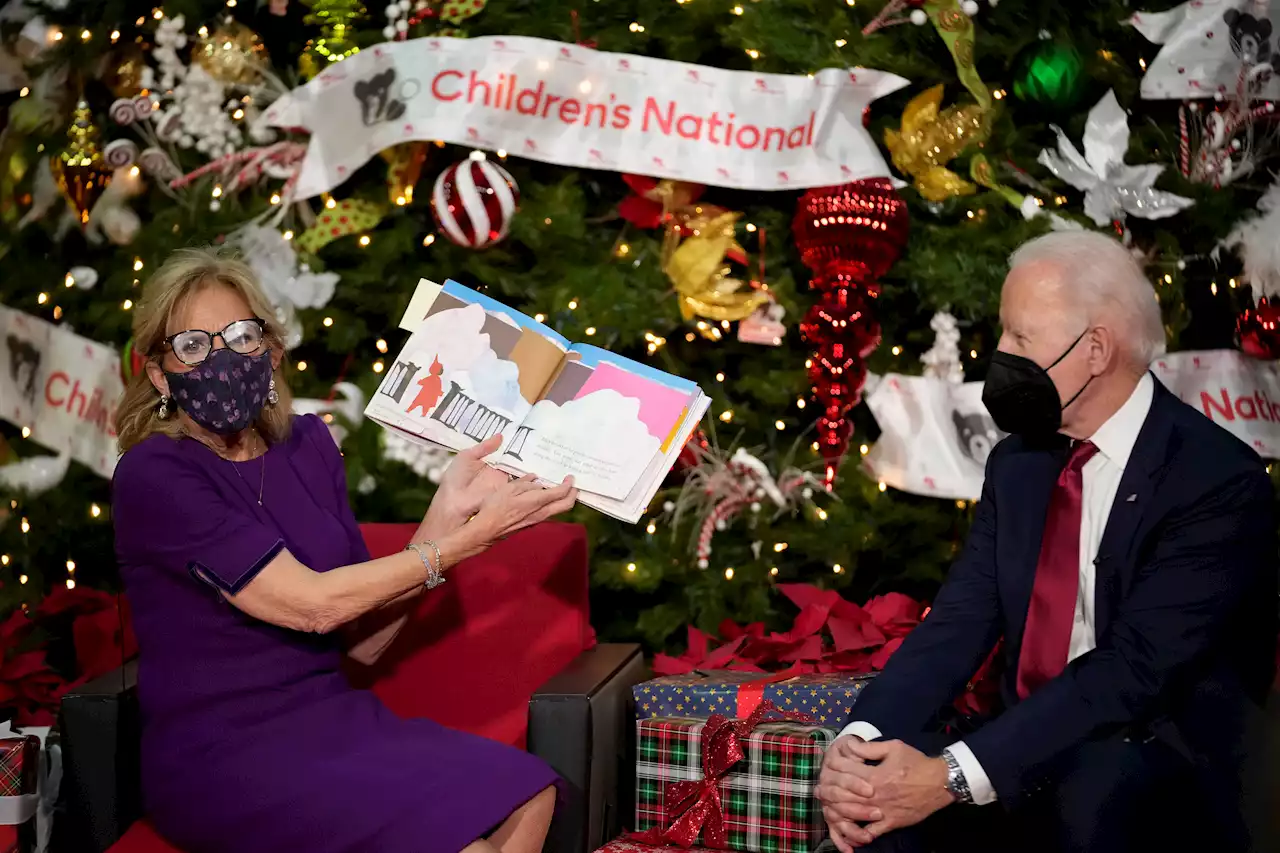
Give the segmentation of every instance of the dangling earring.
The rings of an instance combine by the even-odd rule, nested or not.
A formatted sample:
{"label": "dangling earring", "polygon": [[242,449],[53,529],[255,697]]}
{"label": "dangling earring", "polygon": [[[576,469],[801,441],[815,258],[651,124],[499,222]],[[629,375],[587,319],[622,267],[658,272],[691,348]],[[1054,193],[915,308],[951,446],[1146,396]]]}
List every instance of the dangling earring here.
{"label": "dangling earring", "polygon": [[274,406],[279,402],[279,396],[276,390],[274,376],[270,381],[266,400],[267,404]]}
{"label": "dangling earring", "polygon": [[170,398],[166,395],[162,395],[157,413],[158,418],[162,420],[167,420],[170,415],[170,407],[169,409]]}

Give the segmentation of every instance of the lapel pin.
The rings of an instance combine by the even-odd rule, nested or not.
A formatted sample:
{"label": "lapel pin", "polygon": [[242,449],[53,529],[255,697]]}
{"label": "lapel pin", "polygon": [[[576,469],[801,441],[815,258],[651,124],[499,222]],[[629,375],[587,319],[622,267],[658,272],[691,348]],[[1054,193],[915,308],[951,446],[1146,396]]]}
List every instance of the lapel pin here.
{"label": "lapel pin", "polygon": [[1126,502],[1136,502],[1137,498],[1137,494],[1135,493],[1130,495],[1126,498]]}

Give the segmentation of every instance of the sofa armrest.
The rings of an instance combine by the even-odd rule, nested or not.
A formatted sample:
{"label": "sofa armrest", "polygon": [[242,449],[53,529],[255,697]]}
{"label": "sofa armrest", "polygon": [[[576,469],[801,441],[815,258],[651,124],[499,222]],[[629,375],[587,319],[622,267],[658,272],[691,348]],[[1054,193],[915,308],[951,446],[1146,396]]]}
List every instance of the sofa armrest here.
{"label": "sofa armrest", "polygon": [[140,770],[141,723],[136,694],[137,660],[68,692],[60,703],[59,722],[63,763],[63,776],[59,797],[61,813],[54,829],[54,849],[105,852],[142,813]]}
{"label": "sofa armrest", "polygon": [[634,733],[632,687],[647,678],[647,670],[638,645],[604,644],[584,653],[535,693],[529,703],[528,750],[546,761],[564,781],[562,801],[553,822],[546,849],[564,853],[592,853],[617,836],[632,810],[634,787],[632,758]]}

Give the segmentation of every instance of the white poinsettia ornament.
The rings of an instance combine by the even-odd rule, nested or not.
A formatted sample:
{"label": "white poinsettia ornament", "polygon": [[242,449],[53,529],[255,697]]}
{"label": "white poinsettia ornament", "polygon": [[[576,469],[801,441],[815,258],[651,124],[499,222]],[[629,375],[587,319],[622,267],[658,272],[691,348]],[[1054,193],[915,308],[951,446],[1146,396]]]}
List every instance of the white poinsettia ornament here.
{"label": "white poinsettia ornament", "polygon": [[1084,212],[1099,226],[1126,219],[1127,214],[1150,219],[1167,218],[1192,205],[1193,200],[1156,189],[1154,183],[1165,167],[1159,164],[1132,166],[1123,163],[1130,136],[1126,115],[1111,91],[1089,112],[1083,139],[1084,155],[1079,152],[1060,128],[1053,127],[1058,136],[1058,151],[1043,150],[1038,160],[1055,175],[1085,193]]}
{"label": "white poinsettia ornament", "polygon": [[239,248],[246,263],[252,268],[268,297],[277,311],[277,318],[286,329],[286,348],[292,349],[301,342],[302,330],[297,314],[298,309],[323,308],[333,296],[339,277],[335,272],[313,272],[308,265],[300,262],[292,242],[280,232],[268,226],[249,224],[230,235],[227,242]]}

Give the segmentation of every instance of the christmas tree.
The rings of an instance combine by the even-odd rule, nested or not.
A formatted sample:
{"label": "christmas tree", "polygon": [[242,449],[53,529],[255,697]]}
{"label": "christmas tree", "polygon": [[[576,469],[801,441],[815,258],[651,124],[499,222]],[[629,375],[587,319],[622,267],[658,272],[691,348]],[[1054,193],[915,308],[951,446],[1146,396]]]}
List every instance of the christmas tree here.
{"label": "christmas tree", "polygon": [[[586,509],[573,516],[589,528],[595,624],[606,639],[642,639],[652,650],[681,642],[685,623],[712,630],[724,619],[788,624],[792,612],[774,590],[780,582],[820,583],[858,601],[892,589],[928,599],[963,540],[975,493],[943,489],[913,495],[881,480],[877,441],[892,431],[861,401],[885,375],[979,380],[998,338],[997,303],[1010,251],[1052,228],[1101,228],[1123,238],[1143,259],[1167,319],[1171,350],[1233,348],[1237,332],[1252,356],[1275,356],[1274,314],[1258,297],[1270,271],[1218,248],[1235,228],[1252,220],[1273,164],[1270,41],[1248,37],[1241,19],[1202,21],[1170,0],[1152,0],[1139,16],[1122,0],[1069,3],[738,0],[488,3],[481,0],[399,0],[385,9],[338,1],[25,3],[18,17],[5,24],[7,118],[0,144],[0,215],[4,221],[0,304],[121,353],[128,372],[131,308],[148,273],[180,246],[228,242],[256,255],[291,335],[290,374],[296,396],[339,428],[357,517],[373,522],[421,519],[444,459],[397,443],[360,415],[406,335],[395,327],[419,279],[455,279],[541,319],[573,340],[589,341],[696,381],[715,399],[706,423],[641,524],[623,525]],[[401,51],[480,36],[531,37],[633,57],[755,74],[764,92],[785,74],[822,84],[878,70],[904,79],[868,106],[865,131],[903,185],[859,183],[852,190],[736,189],[607,166],[617,152],[595,151],[600,168],[571,167],[485,143],[445,145],[428,131],[389,145],[320,194],[294,197],[308,146],[333,144],[269,119],[271,106],[324,70],[392,44]],[[50,590],[73,582],[114,589],[108,467],[49,457],[50,437],[11,417],[0,435],[0,613],[35,607]],[[467,222],[440,223],[430,210],[436,177],[482,150],[487,174],[518,188],[518,211],[467,207]],[[841,247],[863,272],[823,279],[817,221],[842,205],[880,205],[884,237]],[[1197,65],[1206,99],[1187,93],[1177,56],[1187,26],[1213,29],[1217,64]],[[405,101],[432,81],[383,79],[364,101],[365,126],[400,120]],[[956,422],[965,453],[981,458],[993,435]],[[942,453],[894,427],[900,455]],[[742,321],[764,330],[762,344],[738,339]],[[435,193],[460,192],[456,170]]]}

